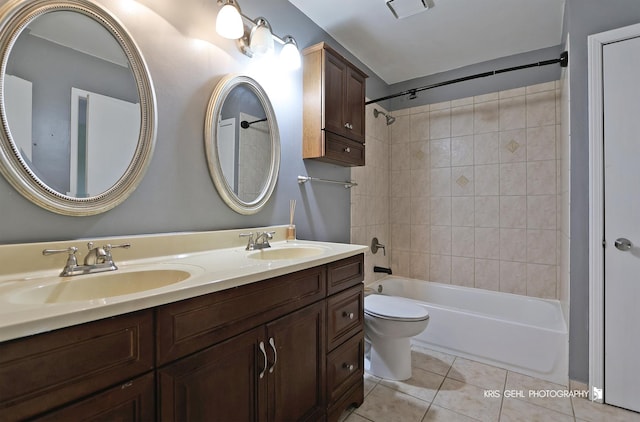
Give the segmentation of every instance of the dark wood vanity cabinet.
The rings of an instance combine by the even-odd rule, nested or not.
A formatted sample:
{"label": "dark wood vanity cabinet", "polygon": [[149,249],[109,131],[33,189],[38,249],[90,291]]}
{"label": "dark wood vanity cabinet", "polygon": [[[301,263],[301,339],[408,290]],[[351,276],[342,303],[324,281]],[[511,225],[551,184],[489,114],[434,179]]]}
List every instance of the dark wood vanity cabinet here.
{"label": "dark wood vanity cabinet", "polygon": [[317,302],[269,323],[180,360],[158,371],[160,420],[237,421],[316,421],[324,418],[324,303]]}
{"label": "dark wood vanity cabinet", "polygon": [[367,75],[356,67],[325,43],[320,43],[303,50],[303,158],[312,158],[346,166],[364,166],[365,118],[365,92]]}
{"label": "dark wood vanity cabinet", "polygon": [[41,420],[207,421],[336,421],[349,404],[360,405],[363,400],[363,258],[361,254],[321,266],[141,311],[6,342],[0,345],[0,421],[35,419]]}
{"label": "dark wood vanity cabinet", "polygon": [[143,421],[153,419],[155,412],[154,398],[153,363],[153,310],[146,310],[10,341],[0,344],[0,419],[9,421],[35,418],[57,408],[57,412],[42,418],[46,420],[68,420],[65,415],[73,414],[73,419],[100,419],[99,415],[106,416],[111,408],[112,416],[118,414],[124,417],[118,420]]}
{"label": "dark wood vanity cabinet", "polygon": [[327,288],[328,296],[326,300],[327,312],[326,385],[327,397],[327,421],[334,422],[338,420],[345,409],[351,405],[360,406],[364,399],[364,388],[363,384],[364,368],[364,286],[362,282],[364,275],[364,264],[363,255],[358,255],[328,264],[327,269]]}

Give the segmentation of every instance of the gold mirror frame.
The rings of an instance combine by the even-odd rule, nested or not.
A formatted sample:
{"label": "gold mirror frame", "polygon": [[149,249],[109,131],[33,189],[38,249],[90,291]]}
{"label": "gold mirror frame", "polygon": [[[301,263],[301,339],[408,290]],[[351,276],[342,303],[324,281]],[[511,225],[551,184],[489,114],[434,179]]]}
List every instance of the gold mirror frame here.
{"label": "gold mirror frame", "polygon": [[[138,186],[149,164],[155,144],[156,130],[156,99],[152,81],[145,61],[138,47],[128,32],[114,16],[102,7],[89,0],[37,0],[33,1],[13,0],[0,7],[0,117],[2,124],[0,131],[0,172],[19,193],[38,206],[58,214],[74,216],[85,216],[98,214],[109,210],[123,202]],[[57,11],[68,11],[80,13],[94,20],[105,28],[119,44],[128,59],[137,87],[141,110],[140,133],[132,161],[124,173],[111,188],[95,196],[80,198],[65,195],[52,189],[39,179],[22,157],[13,140],[8,125],[4,97],[5,73],[10,52],[21,32],[36,18],[46,13]]]}
{"label": "gold mirror frame", "polygon": [[[205,145],[207,160],[211,176],[215,186],[222,199],[228,206],[239,214],[250,215],[259,212],[265,205],[273,193],[278,177],[280,162],[280,136],[273,107],[265,91],[258,82],[247,76],[231,74],[223,78],[217,85],[210,99],[207,109],[205,123]],[[218,150],[218,122],[225,101],[231,91],[239,85],[247,85],[253,92],[259,100],[265,112],[269,129],[271,145],[271,157],[269,161],[268,179],[256,199],[250,202],[241,200],[229,185],[223,173]]]}

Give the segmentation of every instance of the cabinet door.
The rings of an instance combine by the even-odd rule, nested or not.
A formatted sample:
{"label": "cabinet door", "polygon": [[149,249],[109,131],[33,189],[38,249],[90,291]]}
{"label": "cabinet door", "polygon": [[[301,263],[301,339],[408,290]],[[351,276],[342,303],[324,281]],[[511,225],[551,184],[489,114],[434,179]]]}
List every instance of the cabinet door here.
{"label": "cabinet door", "polygon": [[344,113],[345,124],[347,124],[347,137],[356,141],[363,143],[365,142],[365,78],[361,73],[350,67],[346,69],[346,97],[344,101],[345,107]]}
{"label": "cabinet door", "polygon": [[345,84],[346,80],[345,75],[347,68],[346,64],[340,59],[325,50],[324,73],[325,82],[324,91],[324,129],[331,132],[341,135],[347,135],[345,126],[344,115],[344,97],[346,89]]}
{"label": "cabinet door", "polygon": [[153,370],[153,311],[147,310],[88,323],[10,341],[0,344],[0,420],[22,420],[44,413]]}
{"label": "cabinet door", "polygon": [[324,302],[319,302],[267,324],[268,349],[270,356],[269,393],[269,421],[315,421],[323,419],[325,398],[325,376],[324,341],[325,337],[324,318]]}
{"label": "cabinet door", "polygon": [[152,372],[146,375],[113,388],[72,405],[57,411],[36,419],[39,422],[80,420],[97,422],[101,421],[142,422],[154,420],[155,416],[154,374]]}
{"label": "cabinet door", "polygon": [[260,339],[264,337],[264,326],[242,334],[183,359],[158,371],[159,420],[175,421],[251,421],[266,420],[265,406],[267,379],[266,373],[260,378],[261,372],[265,369],[266,357],[259,348]]}

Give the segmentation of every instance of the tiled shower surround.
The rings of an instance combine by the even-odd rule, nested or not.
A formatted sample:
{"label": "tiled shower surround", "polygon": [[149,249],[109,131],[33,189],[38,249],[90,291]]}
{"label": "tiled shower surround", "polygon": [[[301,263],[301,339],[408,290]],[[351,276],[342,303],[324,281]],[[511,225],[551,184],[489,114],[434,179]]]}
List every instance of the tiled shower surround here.
{"label": "tiled shower surround", "polygon": [[[372,105],[367,108],[367,167],[352,170],[352,177],[362,185],[352,191],[352,242],[368,244],[373,233],[390,246],[390,263],[395,275],[545,298],[561,298],[564,294],[557,281],[562,275],[560,270],[562,188],[560,183],[562,171],[561,83],[558,81],[468,98],[394,111],[396,122],[383,131],[384,118],[373,119]],[[383,199],[388,195],[388,237],[384,236],[384,222],[377,209],[371,210],[372,203]],[[384,160],[388,160],[389,188],[378,176],[384,171]],[[389,155],[378,150],[385,144],[385,133]]]}

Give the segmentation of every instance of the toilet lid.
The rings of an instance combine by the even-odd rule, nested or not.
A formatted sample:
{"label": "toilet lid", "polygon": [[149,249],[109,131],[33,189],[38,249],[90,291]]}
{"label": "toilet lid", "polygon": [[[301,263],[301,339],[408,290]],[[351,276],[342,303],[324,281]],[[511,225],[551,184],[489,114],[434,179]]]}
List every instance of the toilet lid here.
{"label": "toilet lid", "polygon": [[429,318],[429,314],[425,308],[414,303],[409,300],[399,297],[374,294],[365,297],[364,304],[364,313],[384,319],[389,319],[407,321],[422,321]]}

